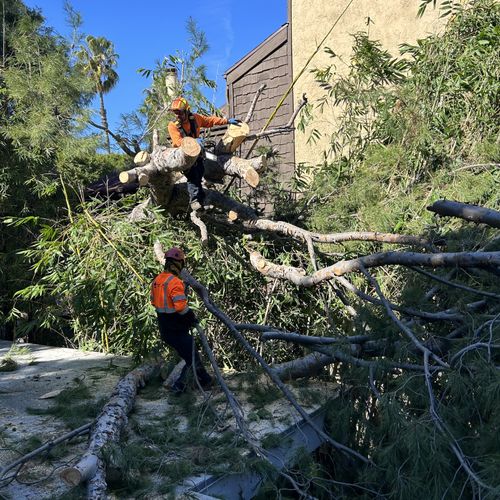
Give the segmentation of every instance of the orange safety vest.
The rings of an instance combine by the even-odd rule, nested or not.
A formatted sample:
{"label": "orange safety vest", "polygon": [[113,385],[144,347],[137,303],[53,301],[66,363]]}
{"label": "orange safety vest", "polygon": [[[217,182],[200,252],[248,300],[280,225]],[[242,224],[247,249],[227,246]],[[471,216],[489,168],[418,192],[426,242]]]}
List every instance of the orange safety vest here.
{"label": "orange safety vest", "polygon": [[157,312],[162,313],[172,314],[177,312],[183,314],[189,310],[186,295],[185,286],[182,280],[173,274],[165,271],[156,276],[151,285],[151,303],[155,308]]}

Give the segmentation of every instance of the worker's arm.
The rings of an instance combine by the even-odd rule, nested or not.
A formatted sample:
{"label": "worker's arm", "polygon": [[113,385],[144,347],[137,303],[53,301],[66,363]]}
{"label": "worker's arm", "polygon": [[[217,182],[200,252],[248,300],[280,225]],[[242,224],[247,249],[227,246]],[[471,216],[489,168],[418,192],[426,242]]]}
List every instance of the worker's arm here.
{"label": "worker's arm", "polygon": [[210,128],[219,125],[225,125],[228,123],[228,119],[215,116],[207,116],[195,114],[195,118],[198,125],[198,127],[205,128]]}
{"label": "worker's arm", "polygon": [[168,131],[173,147],[179,147],[181,146],[182,138],[183,138],[175,122],[171,121],[168,125]]}
{"label": "worker's arm", "polygon": [[186,295],[185,294],[185,288],[183,283],[180,279],[176,279],[172,286],[170,292],[173,304],[175,309],[183,318],[189,325],[193,325],[197,323],[197,318],[193,311],[189,308]]}

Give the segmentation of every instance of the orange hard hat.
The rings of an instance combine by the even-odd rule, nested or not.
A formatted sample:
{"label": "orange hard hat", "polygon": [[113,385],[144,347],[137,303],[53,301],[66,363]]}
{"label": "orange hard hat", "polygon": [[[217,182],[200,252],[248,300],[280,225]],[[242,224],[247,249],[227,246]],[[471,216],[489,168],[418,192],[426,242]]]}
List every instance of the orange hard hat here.
{"label": "orange hard hat", "polygon": [[185,255],[183,251],[180,248],[176,247],[172,247],[172,248],[168,250],[165,254],[165,259],[171,259],[179,261],[184,261],[185,259]]}
{"label": "orange hard hat", "polygon": [[178,110],[185,111],[189,111],[190,107],[189,103],[186,99],[182,97],[175,98],[172,102],[170,109],[172,111]]}

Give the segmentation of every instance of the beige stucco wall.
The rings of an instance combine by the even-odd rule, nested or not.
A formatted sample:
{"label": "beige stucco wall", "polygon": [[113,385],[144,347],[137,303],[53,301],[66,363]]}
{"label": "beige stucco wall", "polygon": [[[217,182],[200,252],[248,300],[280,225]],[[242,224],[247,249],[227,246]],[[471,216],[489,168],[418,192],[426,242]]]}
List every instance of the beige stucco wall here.
{"label": "beige stucco wall", "polygon": [[[395,56],[399,54],[398,47],[403,42],[413,43],[418,39],[439,31],[445,22],[439,18],[439,11],[429,7],[422,18],[417,18],[417,11],[421,0],[354,0],[352,4],[324,43],[345,61],[349,61],[353,40],[350,34],[369,30],[370,39],[379,40],[385,48]],[[292,59],[294,78],[301,70],[319,43],[328,32],[347,4],[349,0],[289,0],[289,15],[291,22]],[[330,65],[334,61],[321,49],[311,62],[306,72],[299,78],[294,88],[294,95],[299,96],[306,92],[310,103],[314,104],[323,93],[308,69],[321,68]],[[295,164],[304,163],[314,165],[321,161],[323,151],[327,150],[328,140],[325,136],[314,145],[306,144],[310,127],[304,133],[296,131],[295,144]],[[312,127],[327,133],[332,131],[335,124],[335,110],[329,109],[323,114],[316,112]],[[347,65],[336,60],[337,72],[341,73],[347,71]],[[367,18],[372,21],[368,29]]]}

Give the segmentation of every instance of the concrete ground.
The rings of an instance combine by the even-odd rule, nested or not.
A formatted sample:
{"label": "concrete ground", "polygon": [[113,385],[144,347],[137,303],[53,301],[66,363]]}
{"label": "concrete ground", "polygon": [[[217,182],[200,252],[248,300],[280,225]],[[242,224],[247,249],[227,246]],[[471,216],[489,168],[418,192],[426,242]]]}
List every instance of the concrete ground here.
{"label": "concrete ground", "polygon": [[[65,389],[75,387],[81,380],[90,388],[94,400],[109,396],[123,371],[114,366],[122,368],[131,367],[131,359],[92,352],[84,352],[72,349],[51,347],[33,344],[17,344],[11,352],[12,342],[0,341],[0,360],[10,352],[18,367],[13,371],[0,371],[0,469],[18,458],[22,452],[26,454],[30,441],[35,437],[43,443],[70,431],[61,420],[50,415],[37,415],[35,410],[45,410],[55,403],[52,396]],[[30,499],[58,498],[68,489],[54,473],[49,483],[43,482],[33,485],[27,485],[14,481],[6,486],[0,481],[0,498],[7,498],[15,500]],[[45,469],[41,467],[30,468],[34,478],[23,472],[22,481],[28,483],[52,472],[57,463]],[[85,438],[80,438],[83,444]]]}
{"label": "concrete ground", "polygon": [[[42,444],[54,439],[90,421],[90,417],[80,416],[69,426],[60,415],[42,413],[48,409],[52,411],[57,404],[57,395],[61,390],[85,386],[90,392],[89,400],[68,401],[68,407],[77,406],[79,413],[82,404],[100,408],[109,397],[120,377],[132,368],[132,359],[98,353],[30,344],[18,344],[12,352],[12,342],[0,341],[0,360],[10,353],[18,365],[15,371],[0,371],[0,476],[1,469]],[[34,459],[24,465],[16,479],[10,482],[0,481],[0,499],[17,500],[67,500],[81,498],[83,491],[71,490],[60,478],[58,473],[61,468],[76,462],[86,450],[88,439],[86,435],[54,448],[54,453]],[[253,403],[248,399],[256,387],[267,387],[266,377],[238,379],[238,374],[228,374],[223,375],[230,389],[237,397],[247,418],[249,432],[259,441],[270,435],[298,429],[299,439],[297,446],[304,446],[305,431],[300,427],[301,418],[283,398],[264,403]],[[196,401],[187,410],[156,381],[140,390],[123,439],[123,443],[144,440],[133,430],[139,427],[146,429],[151,423],[165,424],[164,416],[169,412],[177,412],[169,425],[176,425],[179,434],[189,432],[186,419],[205,397],[198,391],[194,391]],[[336,384],[321,382],[309,386],[305,389],[289,386],[306,411],[312,415],[327,400],[339,392]],[[236,432],[235,422],[221,389],[216,385],[210,394],[211,408],[219,417],[217,428],[210,431],[210,436],[228,429]],[[180,478],[176,498],[184,498],[179,493],[185,493],[200,482],[208,482],[210,476],[202,472],[201,476]],[[241,477],[228,475],[223,489],[230,491],[231,481],[237,486],[248,481],[244,473]],[[189,453],[204,447],[192,446],[188,449],[173,450],[175,457],[189,460]],[[154,484],[161,484],[166,478],[157,474],[150,478]],[[167,497],[152,492],[147,498],[154,500]],[[310,393],[316,393],[321,401],[308,401]],[[120,499],[134,499],[137,497],[120,495]],[[153,446],[154,442],[144,441],[144,447]],[[202,490],[198,489],[200,498],[204,498]]]}

